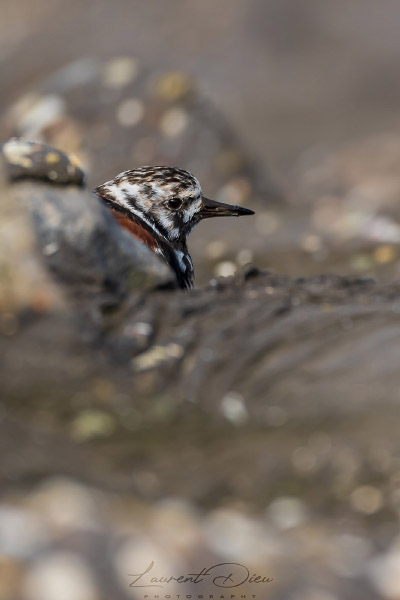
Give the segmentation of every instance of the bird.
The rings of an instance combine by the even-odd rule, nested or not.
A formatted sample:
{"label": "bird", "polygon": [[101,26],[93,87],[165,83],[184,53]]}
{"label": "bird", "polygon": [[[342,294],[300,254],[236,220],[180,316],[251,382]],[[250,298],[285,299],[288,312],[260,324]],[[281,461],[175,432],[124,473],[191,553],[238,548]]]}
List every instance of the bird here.
{"label": "bird", "polygon": [[175,274],[178,287],[182,289],[191,289],[194,284],[194,272],[193,263],[187,248],[187,237],[198,223],[202,220],[215,217],[253,215],[254,211],[246,208],[212,200],[204,196],[198,179],[188,171],[177,167],[157,166],[145,166],[125,171],[94,189],[94,193],[105,203],[120,226],[126,229],[169,265]]}

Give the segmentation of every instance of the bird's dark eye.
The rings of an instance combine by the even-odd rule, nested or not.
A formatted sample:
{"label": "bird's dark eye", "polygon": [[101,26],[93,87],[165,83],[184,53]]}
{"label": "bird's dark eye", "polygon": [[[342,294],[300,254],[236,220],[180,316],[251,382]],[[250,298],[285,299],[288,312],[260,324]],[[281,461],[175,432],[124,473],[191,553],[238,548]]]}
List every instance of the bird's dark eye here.
{"label": "bird's dark eye", "polygon": [[168,201],[168,207],[174,210],[176,210],[180,208],[182,204],[182,200],[178,198],[173,198]]}

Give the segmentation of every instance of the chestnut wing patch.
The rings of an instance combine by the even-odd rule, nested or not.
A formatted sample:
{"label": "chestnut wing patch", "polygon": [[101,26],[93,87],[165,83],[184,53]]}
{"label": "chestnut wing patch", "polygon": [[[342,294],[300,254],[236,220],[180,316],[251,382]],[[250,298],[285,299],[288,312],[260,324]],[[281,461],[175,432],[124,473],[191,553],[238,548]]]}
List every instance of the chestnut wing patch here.
{"label": "chestnut wing patch", "polygon": [[144,243],[154,252],[158,246],[158,245],[154,237],[150,232],[145,229],[139,224],[131,219],[131,218],[120,211],[111,208],[111,211],[115,219],[119,224],[121,226],[129,231],[134,237],[138,239]]}

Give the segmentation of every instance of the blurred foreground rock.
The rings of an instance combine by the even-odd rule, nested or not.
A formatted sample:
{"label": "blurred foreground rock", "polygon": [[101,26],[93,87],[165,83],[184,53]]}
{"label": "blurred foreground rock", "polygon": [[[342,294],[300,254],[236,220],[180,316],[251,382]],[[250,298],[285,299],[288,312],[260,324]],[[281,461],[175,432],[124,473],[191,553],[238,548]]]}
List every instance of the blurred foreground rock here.
{"label": "blurred foreground rock", "polygon": [[[107,459],[117,481],[120,473],[113,471],[126,450],[129,456],[131,432],[143,436],[148,427],[183,426],[201,431],[201,422],[239,435],[249,427],[277,428],[292,421],[310,424],[318,420],[349,420],[387,409],[398,412],[398,343],[400,331],[400,284],[380,286],[370,279],[347,279],[332,275],[292,279],[246,266],[235,278],[213,279],[207,287],[187,292],[160,290],[171,282],[170,275],[161,262],[117,226],[95,197],[82,188],[29,181],[9,183],[3,179],[1,195],[4,218],[1,321],[2,370],[1,379],[5,405],[25,420],[33,410],[42,424],[77,440],[114,438],[115,448]],[[42,145],[32,144],[32,151],[44,150]]]}

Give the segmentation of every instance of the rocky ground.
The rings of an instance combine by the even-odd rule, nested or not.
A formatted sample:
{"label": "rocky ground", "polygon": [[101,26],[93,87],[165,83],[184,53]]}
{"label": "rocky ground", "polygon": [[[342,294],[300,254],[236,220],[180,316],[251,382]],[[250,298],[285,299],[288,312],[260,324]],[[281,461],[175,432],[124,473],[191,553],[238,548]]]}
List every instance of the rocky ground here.
{"label": "rocky ground", "polygon": [[[154,562],[154,576],[185,574],[223,562],[238,562],[273,582],[222,589],[223,597],[294,600],[396,599],[400,596],[399,477],[398,406],[399,272],[400,208],[399,129],[392,126],[397,109],[395,87],[380,114],[375,113],[393,72],[387,59],[397,42],[388,35],[386,56],[370,53],[365,72],[334,29],[351,30],[351,2],[340,2],[324,16],[313,0],[302,3],[293,20],[289,2],[264,2],[271,26],[267,38],[255,22],[265,14],[259,1],[249,17],[239,1],[219,18],[208,1],[195,8],[200,37],[183,34],[179,42],[188,50],[184,61],[177,56],[177,20],[159,16],[157,40],[148,36],[126,17],[128,4],[120,0],[117,13],[102,1],[83,14],[78,2],[71,2],[62,19],[55,19],[62,3],[40,1],[18,20],[19,5],[6,1],[8,12],[0,22],[2,58],[1,140],[17,135],[51,145],[8,144],[3,150],[0,173],[0,484],[0,600],[106,600],[144,599],[144,590],[130,586],[133,576]],[[194,170],[208,196],[253,207],[257,218],[201,224],[189,241],[197,276],[197,289],[187,293],[170,289],[171,273],[118,227],[89,190],[125,168],[144,163],[176,164]],[[332,120],[307,104],[316,90],[309,64],[322,76],[329,51],[345,58],[348,88],[338,87],[340,69],[332,70],[321,100]],[[238,119],[234,128],[189,72],[210,73],[213,89],[225,93],[227,112]],[[215,595],[221,591],[208,581],[199,585],[170,583],[158,595]],[[241,112],[232,73],[243,61],[254,66],[243,77],[242,101],[253,108]],[[346,88],[354,105],[345,122],[351,136],[340,135],[340,98]],[[232,48],[231,79],[224,80],[213,57],[226,54]],[[306,145],[320,119],[330,144]],[[137,18],[155,18],[155,6],[137,4]],[[368,36],[366,11],[359,31],[360,49]],[[283,91],[274,68],[288,75],[291,83]],[[264,56],[268,45],[268,79],[256,56]],[[275,167],[264,166],[267,139]],[[289,112],[287,97],[298,98],[298,111]],[[267,96],[270,102],[265,123],[259,118]],[[142,52],[131,52],[129,31]],[[288,38],[298,59],[294,69]]]}
{"label": "rocky ground", "polygon": [[[79,183],[81,176],[77,164],[49,146],[13,141],[3,146],[1,346],[2,362],[1,477],[6,493],[0,511],[0,543],[4,551],[2,590],[4,598],[57,598],[60,587],[81,598],[141,597],[142,589],[129,588],[130,565],[154,563],[164,572],[186,572],[201,559],[207,563],[237,562],[273,578],[261,597],[351,597],[362,586],[364,597],[396,597],[398,580],[395,524],[399,508],[397,423],[399,379],[397,361],[399,285],[330,275],[291,278],[246,265],[235,277],[212,279],[206,287],[184,292],[164,289],[172,277],[153,255],[118,228],[104,207]],[[255,593],[254,583],[241,587],[242,592]],[[53,182],[69,176],[70,185]],[[204,583],[200,593],[213,593]]]}

